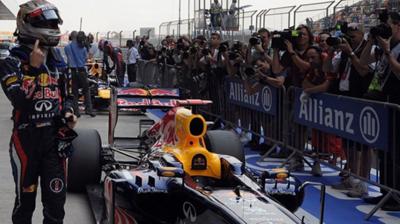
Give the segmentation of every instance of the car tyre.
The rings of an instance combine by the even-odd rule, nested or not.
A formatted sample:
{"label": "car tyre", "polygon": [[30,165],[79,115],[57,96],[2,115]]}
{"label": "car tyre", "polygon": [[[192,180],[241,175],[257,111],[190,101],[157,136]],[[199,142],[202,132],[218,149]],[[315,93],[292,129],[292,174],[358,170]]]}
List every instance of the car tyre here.
{"label": "car tyre", "polygon": [[72,143],[74,150],[72,157],[68,161],[68,190],[72,192],[85,192],[87,185],[96,184],[100,184],[101,172],[101,151],[102,147],[100,135],[96,130],[92,129],[76,129],[78,136]]}

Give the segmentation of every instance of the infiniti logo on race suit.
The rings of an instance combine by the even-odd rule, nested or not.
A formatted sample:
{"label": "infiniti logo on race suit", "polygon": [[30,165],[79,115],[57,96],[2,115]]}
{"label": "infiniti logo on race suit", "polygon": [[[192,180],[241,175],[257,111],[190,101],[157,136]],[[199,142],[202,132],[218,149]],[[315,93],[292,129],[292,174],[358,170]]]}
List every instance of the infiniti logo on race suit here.
{"label": "infiniti logo on race suit", "polygon": [[272,106],[272,92],[269,86],[265,86],[262,91],[262,97],[261,99],[262,105],[265,111],[270,111]]}
{"label": "infiniti logo on race suit", "polygon": [[35,110],[39,112],[46,112],[51,110],[53,106],[51,102],[47,100],[40,100],[35,103]]}
{"label": "infiniti logo on race suit", "polygon": [[359,121],[360,131],[362,136],[365,141],[369,143],[373,143],[376,142],[379,136],[380,132],[380,119],[376,111],[371,107],[368,106],[364,108],[363,109],[360,114]]}

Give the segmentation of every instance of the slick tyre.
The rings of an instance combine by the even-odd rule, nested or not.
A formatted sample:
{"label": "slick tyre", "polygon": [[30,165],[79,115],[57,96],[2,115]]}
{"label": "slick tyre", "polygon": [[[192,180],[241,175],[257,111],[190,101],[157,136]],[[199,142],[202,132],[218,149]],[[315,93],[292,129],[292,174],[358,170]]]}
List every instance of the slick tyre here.
{"label": "slick tyre", "polygon": [[101,141],[99,133],[95,130],[91,129],[77,129],[78,137],[73,141],[73,145],[74,151],[72,157],[68,161],[68,190],[71,192],[86,192],[86,185],[96,184],[100,183],[101,173]]}
{"label": "slick tyre", "polygon": [[243,147],[238,136],[234,133],[230,131],[220,130],[213,130],[207,132],[205,137],[206,145],[207,149],[211,152],[219,154],[227,155],[235,157],[240,160],[243,164],[245,163],[245,159]]}

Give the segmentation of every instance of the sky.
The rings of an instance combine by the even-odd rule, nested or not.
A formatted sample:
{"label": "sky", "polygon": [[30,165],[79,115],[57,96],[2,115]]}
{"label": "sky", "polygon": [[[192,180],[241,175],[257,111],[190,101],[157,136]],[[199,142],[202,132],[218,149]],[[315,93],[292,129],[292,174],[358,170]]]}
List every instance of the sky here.
{"label": "sky", "polygon": [[[86,31],[95,32],[120,31],[131,32],[136,29],[138,30],[142,27],[155,27],[157,33],[160,23],[168,21],[177,20],[179,13],[179,0],[49,0],[58,7],[64,23],[61,27],[63,32],[79,29],[80,17],[83,20],[82,29]],[[252,5],[251,10],[267,9],[268,8],[317,2],[321,2],[323,0],[241,0],[241,5]],[[12,12],[16,14],[18,10],[18,5],[26,1],[23,0],[1,0],[8,6]],[[14,31],[15,27],[15,21],[0,21],[0,31]],[[188,2],[190,1],[192,12],[194,0],[182,0],[182,19],[188,18]],[[224,4],[227,1],[223,0]]]}

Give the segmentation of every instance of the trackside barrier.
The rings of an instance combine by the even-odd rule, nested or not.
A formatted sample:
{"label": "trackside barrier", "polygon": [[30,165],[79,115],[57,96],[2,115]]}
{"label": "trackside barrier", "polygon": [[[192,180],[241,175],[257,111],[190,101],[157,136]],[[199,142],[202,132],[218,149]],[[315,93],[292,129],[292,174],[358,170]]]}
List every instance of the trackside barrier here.
{"label": "trackside barrier", "polygon": [[161,83],[160,78],[160,71],[159,71],[157,63],[152,61],[139,60],[137,63],[137,76],[138,82],[139,82],[145,85],[149,85],[151,84],[156,85],[160,85]]}
{"label": "trackside barrier", "polygon": [[[208,109],[199,111],[205,114],[221,120],[235,128],[240,126],[243,131],[249,132],[273,145],[262,158],[268,157],[276,146],[292,153],[282,165],[283,166],[295,156],[313,155],[312,159],[337,170],[344,171],[343,161],[355,163],[350,165],[357,168],[350,171],[349,175],[381,188],[382,191],[387,193],[383,200],[364,218],[368,220],[387,200],[392,199],[400,203],[400,188],[400,105],[328,94],[313,94],[306,100],[300,100],[302,89],[291,87],[287,90],[283,88],[279,89],[266,85],[261,86],[253,95],[247,94],[243,80],[226,75],[223,70],[213,69],[207,75],[208,90],[198,96],[204,99],[211,99],[214,103]],[[195,90],[193,82],[178,81],[184,77],[189,81],[193,75],[191,70],[173,66],[176,71],[174,77],[179,88]],[[371,163],[377,168],[377,176],[386,177],[382,184],[378,179],[370,180],[369,175]],[[379,155],[372,156],[370,152],[374,152]],[[166,75],[165,70],[160,76]],[[165,79],[171,81],[170,77]]]}
{"label": "trackside barrier", "polygon": [[177,86],[178,75],[181,73],[181,67],[164,64],[158,64],[157,62],[153,61],[139,60],[137,63],[137,79],[139,83],[146,85],[156,85],[162,88],[173,88]]}
{"label": "trackside barrier", "polygon": [[[288,91],[287,98],[288,102],[287,107],[289,117],[287,117],[289,136],[285,145],[287,149],[293,150],[291,157],[295,154],[304,154],[304,149],[311,145],[312,153],[324,153],[337,154],[334,158],[334,164],[328,164],[332,167],[342,171],[342,167],[336,167],[336,162],[351,159],[352,167],[357,167],[348,174],[372,185],[377,186],[388,193],[382,200],[364,219],[368,220],[390,197],[399,203],[400,191],[392,188],[400,188],[400,141],[399,137],[400,117],[400,105],[362,99],[326,94],[313,94],[306,100],[300,100],[302,89],[291,87]],[[376,165],[380,175],[386,177],[384,183],[380,183],[378,179],[373,181],[369,177],[371,163]],[[380,156],[371,156],[372,151],[376,152]]]}
{"label": "trackside barrier", "polygon": [[277,88],[267,85],[260,85],[257,91],[250,95],[246,93],[245,85],[241,79],[232,77],[227,77],[224,82],[224,94],[225,100],[224,109],[225,113],[223,114],[225,119],[226,120],[237,124],[239,119],[241,126],[263,136],[258,142],[270,143],[272,145],[284,145],[284,129],[285,131],[283,116],[278,116],[284,113],[282,110],[286,92],[284,88]]}

